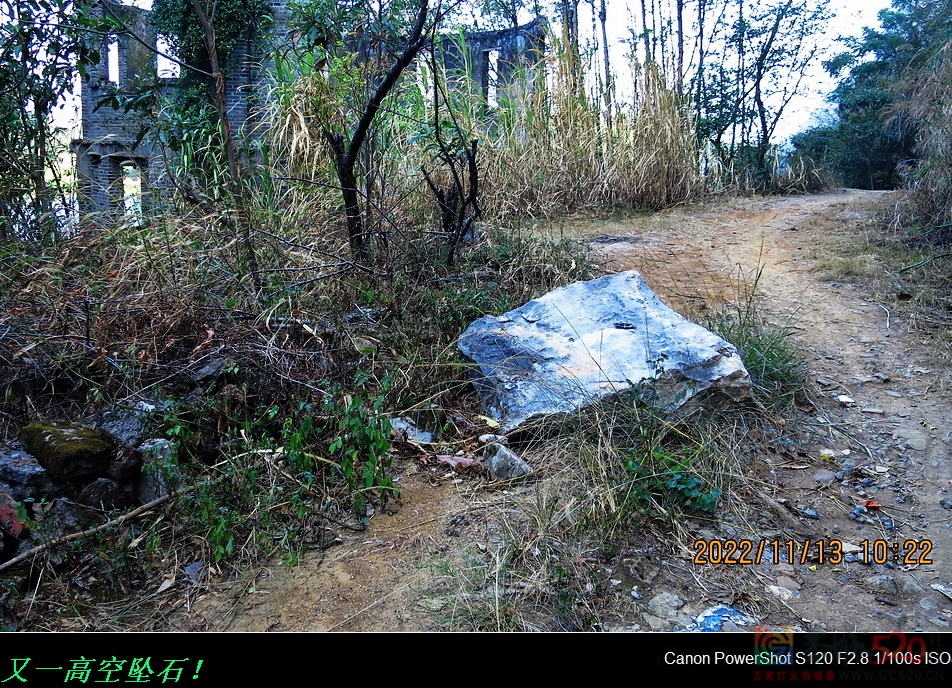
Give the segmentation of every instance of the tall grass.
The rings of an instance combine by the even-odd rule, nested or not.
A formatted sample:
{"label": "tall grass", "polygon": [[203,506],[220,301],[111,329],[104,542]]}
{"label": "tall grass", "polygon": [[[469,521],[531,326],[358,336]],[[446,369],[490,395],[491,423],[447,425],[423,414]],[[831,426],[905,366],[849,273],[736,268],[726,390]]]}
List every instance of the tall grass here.
{"label": "tall grass", "polygon": [[911,217],[899,220],[906,226],[918,226],[926,239],[947,243],[952,240],[952,41],[939,52],[931,68],[923,71],[916,81],[910,96],[901,103],[903,114],[918,125],[917,151],[920,158],[910,180],[912,192],[908,209]]}
{"label": "tall grass", "polygon": [[683,202],[702,191],[703,185],[698,170],[696,144],[691,123],[676,94],[667,87],[658,69],[650,64],[639,70],[635,103],[615,106],[616,115],[609,125],[595,98],[574,91],[567,51],[559,52],[557,43],[552,55],[541,63],[531,91],[502,98],[491,120],[473,123],[489,144],[483,148],[486,208],[501,216],[514,215],[555,216],[579,211],[600,212],[616,208],[656,209]]}
{"label": "tall grass", "polygon": [[[460,74],[447,74],[442,65],[420,62],[415,72],[406,74],[403,87],[389,98],[375,127],[375,139],[364,161],[365,193],[375,195],[371,207],[411,222],[426,222],[432,215],[433,199],[429,199],[420,172],[425,168],[434,171],[434,129],[441,126],[445,137],[479,141],[480,199],[486,220],[524,216],[556,216],[580,211],[603,212],[618,208],[658,209],[682,202],[702,192],[705,183],[699,173],[696,139],[686,108],[654,65],[639,66],[634,103],[616,104],[610,126],[598,100],[575,88],[568,54],[552,36],[550,53],[539,64],[516,69],[513,83],[499,85],[499,103],[488,104],[467,64]],[[270,143],[284,177],[292,180],[294,204],[308,206],[304,215],[313,218],[336,206],[330,191],[335,183],[321,128],[347,117],[347,106],[332,90],[328,76],[305,61],[298,65],[280,62],[270,112]]]}

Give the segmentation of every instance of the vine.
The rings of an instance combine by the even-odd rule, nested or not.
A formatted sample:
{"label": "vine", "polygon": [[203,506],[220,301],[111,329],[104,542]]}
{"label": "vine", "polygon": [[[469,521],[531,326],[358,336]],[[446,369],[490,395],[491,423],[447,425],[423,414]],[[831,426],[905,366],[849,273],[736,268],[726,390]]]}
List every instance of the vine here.
{"label": "vine", "polygon": [[[207,72],[211,66],[206,45],[206,33],[199,20],[192,0],[153,0],[152,22],[157,30],[168,42],[172,53],[181,61]],[[227,66],[230,62],[229,58],[236,44],[243,39],[253,39],[268,27],[271,21],[269,6],[265,0],[216,0],[205,5],[204,10],[214,30],[216,47],[223,72],[227,73]],[[188,78],[185,71],[182,78]]]}

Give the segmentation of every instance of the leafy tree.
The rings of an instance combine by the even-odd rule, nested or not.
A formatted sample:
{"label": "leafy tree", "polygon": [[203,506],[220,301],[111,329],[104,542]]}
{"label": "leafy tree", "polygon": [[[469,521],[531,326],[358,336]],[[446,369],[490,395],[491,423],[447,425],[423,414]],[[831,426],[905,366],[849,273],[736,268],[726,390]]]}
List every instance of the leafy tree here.
{"label": "leafy tree", "polygon": [[366,230],[366,218],[371,202],[368,185],[363,182],[373,173],[363,156],[372,146],[376,116],[403,74],[431,39],[444,13],[442,6],[431,8],[428,0],[413,2],[403,0],[375,3],[332,0],[312,0],[295,6],[290,24],[291,31],[296,37],[294,52],[298,54],[300,63],[308,65],[309,77],[319,82],[319,90],[326,95],[327,102],[319,107],[321,135],[330,149],[342,197],[350,249],[355,259],[364,260],[370,257],[369,235]]}
{"label": "leafy tree", "polygon": [[842,178],[845,184],[859,188],[880,189],[894,188],[903,182],[896,168],[899,162],[916,156],[915,144],[920,122],[903,108],[903,104],[917,76],[930,69],[939,49],[952,38],[952,1],[893,0],[892,7],[879,12],[880,29],[865,28],[862,37],[848,42],[848,50],[827,61],[824,66],[831,75],[842,78],[829,99],[836,105],[837,121],[804,133],[794,139],[794,144],[800,152],[818,161],[826,161]]}
{"label": "leafy tree", "polygon": [[[171,51],[182,61],[206,72],[212,72],[207,41],[207,32],[198,14],[204,14],[211,24],[215,37],[215,49],[224,73],[228,72],[231,52],[239,41],[256,37],[267,24],[270,17],[268,4],[263,0],[217,0],[199,3],[198,10],[192,0],[154,0],[151,19],[154,26],[168,40]],[[192,71],[184,74],[186,78],[196,73]]]}
{"label": "leafy tree", "polygon": [[709,141],[727,166],[751,167],[761,185],[768,182],[767,158],[774,132],[793,97],[800,91],[808,68],[818,53],[818,40],[825,22],[829,17],[827,1],[811,2],[804,0],[725,0],[714,22],[708,24],[707,48],[693,85],[698,112],[698,129],[701,137]]}
{"label": "leafy tree", "polygon": [[[151,20],[158,32],[168,41],[170,52],[184,65],[175,97],[175,118],[186,129],[217,118],[219,131],[212,134],[224,149],[232,187],[240,178],[234,140],[225,104],[225,95],[229,74],[233,67],[232,52],[239,41],[258,39],[272,20],[266,0],[154,0]],[[172,146],[183,137],[184,131],[172,131],[165,139]],[[231,191],[237,196],[237,188]]]}

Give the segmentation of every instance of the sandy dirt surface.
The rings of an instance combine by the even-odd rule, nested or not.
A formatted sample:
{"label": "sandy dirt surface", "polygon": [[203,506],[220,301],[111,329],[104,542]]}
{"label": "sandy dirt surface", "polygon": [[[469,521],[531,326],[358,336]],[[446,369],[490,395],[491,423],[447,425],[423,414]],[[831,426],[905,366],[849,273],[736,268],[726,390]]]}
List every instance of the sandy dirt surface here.
{"label": "sandy dirt surface", "polygon": [[[894,197],[887,193],[847,191],[812,196],[736,199],[625,220],[573,223],[565,233],[591,242],[609,272],[638,268],[663,299],[678,310],[694,312],[734,297],[755,281],[768,319],[792,328],[792,338],[808,359],[811,395],[794,435],[782,427],[762,442],[746,470],[755,481],[748,491],[731,497],[749,501],[750,520],[708,521],[688,526],[694,537],[669,546],[647,546],[592,565],[608,583],[596,627],[606,630],[668,630],[696,627],[698,614],[722,604],[741,613],[722,627],[729,631],[756,625],[818,631],[948,630],[952,621],[952,403],[952,375],[929,346],[936,332],[914,323],[903,309],[903,284],[877,293],[857,279],[818,270],[828,258],[853,259],[850,237],[873,229]],[[510,490],[485,488],[484,480],[408,459],[396,466],[403,497],[392,514],[378,513],[363,532],[335,529],[337,545],[308,555],[293,569],[279,563],[248,574],[245,580],[212,586],[192,597],[176,625],[181,630],[252,631],[413,631],[452,628],[453,598],[437,594],[448,585],[443,572],[469,549],[480,546],[503,517]],[[699,563],[696,558],[726,556],[692,543],[694,538],[707,542],[767,542],[759,563]],[[802,556],[803,542],[825,541],[827,561]],[[845,559],[828,561],[838,548]]]}

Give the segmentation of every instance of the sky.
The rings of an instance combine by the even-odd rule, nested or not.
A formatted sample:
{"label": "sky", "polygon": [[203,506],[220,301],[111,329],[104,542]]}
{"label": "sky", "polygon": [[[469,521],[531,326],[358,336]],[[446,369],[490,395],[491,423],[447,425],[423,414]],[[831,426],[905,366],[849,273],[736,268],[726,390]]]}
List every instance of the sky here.
{"label": "sky", "polygon": [[[824,97],[832,91],[837,83],[821,68],[822,59],[818,59],[804,83],[803,93],[792,101],[778,127],[775,138],[779,142],[815,123],[817,115],[828,107]],[[824,37],[825,54],[828,58],[843,49],[836,39],[845,36],[860,36],[864,26],[878,26],[877,14],[880,10],[890,6],[890,0],[835,0],[831,4],[835,16],[828,24]],[[623,41],[629,38],[628,26],[630,17],[634,16],[637,3],[632,0],[607,0],[609,41],[618,55],[624,55],[627,49]],[[56,118],[71,130],[71,137],[79,137],[78,99],[74,98],[64,103]],[[580,27],[591,27],[591,16],[585,13],[589,3],[583,0],[581,4]],[[151,0],[120,0],[127,4],[134,4],[141,7],[151,7]],[[615,64],[623,63],[618,59]]]}

